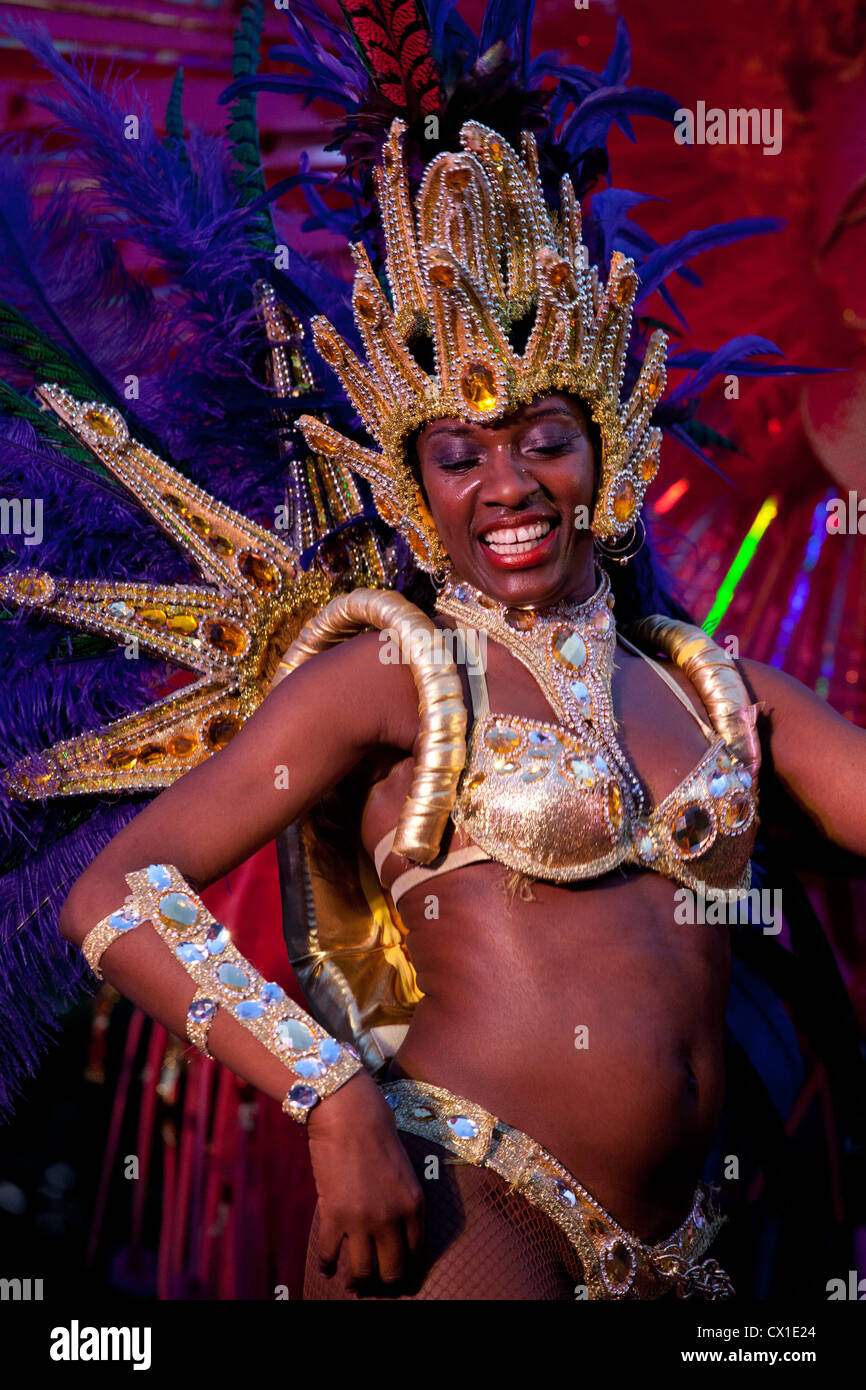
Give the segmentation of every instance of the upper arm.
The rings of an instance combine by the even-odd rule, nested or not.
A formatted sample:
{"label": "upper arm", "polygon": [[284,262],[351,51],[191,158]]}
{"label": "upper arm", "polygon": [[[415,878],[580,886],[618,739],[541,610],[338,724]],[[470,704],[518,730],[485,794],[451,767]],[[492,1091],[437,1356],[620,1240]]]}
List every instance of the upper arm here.
{"label": "upper arm", "polygon": [[774,772],[784,789],[829,840],[854,854],[866,855],[866,731],[846,720],[826,702],[789,674],[759,662],[743,659],[738,663],[755,700],[761,703],[768,722]]}
{"label": "upper arm", "polygon": [[66,923],[76,930],[73,919],[94,922],[116,905],[119,876],[152,862],[170,862],[200,890],[248,858],[315,803],[354,768],[371,749],[381,745],[410,749],[417,732],[417,696],[409,667],[380,662],[378,634],[366,633],[316,655],[284,679],[267,697],[225,748],[186,774],[158,796],[104,848],[74,886],[64,907]]}

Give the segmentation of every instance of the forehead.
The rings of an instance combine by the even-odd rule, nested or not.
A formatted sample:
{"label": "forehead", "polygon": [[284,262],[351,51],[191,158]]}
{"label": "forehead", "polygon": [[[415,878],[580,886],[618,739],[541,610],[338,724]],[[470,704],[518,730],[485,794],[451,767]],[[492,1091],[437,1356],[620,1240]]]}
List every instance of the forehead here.
{"label": "forehead", "polygon": [[564,394],[552,393],[537,399],[495,422],[484,424],[467,421],[458,417],[450,417],[431,421],[426,424],[419,435],[419,440],[424,441],[436,434],[485,435],[500,432],[507,432],[533,422],[534,420],[560,417],[580,421],[584,420],[584,413],[579,402]]}

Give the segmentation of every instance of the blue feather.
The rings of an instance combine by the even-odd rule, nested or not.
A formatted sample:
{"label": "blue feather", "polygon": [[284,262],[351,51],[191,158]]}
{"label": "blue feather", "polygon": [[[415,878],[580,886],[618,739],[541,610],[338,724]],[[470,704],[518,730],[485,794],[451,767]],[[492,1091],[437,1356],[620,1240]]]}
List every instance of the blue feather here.
{"label": "blue feather", "polygon": [[773,217],[738,218],[727,223],[715,224],[705,229],[692,231],[675,241],[660,247],[647,258],[640,271],[641,281],[636,303],[641,305],[668,275],[694,257],[712,249],[733,243],[751,236],[765,234],[780,230],[784,224],[781,219]]}

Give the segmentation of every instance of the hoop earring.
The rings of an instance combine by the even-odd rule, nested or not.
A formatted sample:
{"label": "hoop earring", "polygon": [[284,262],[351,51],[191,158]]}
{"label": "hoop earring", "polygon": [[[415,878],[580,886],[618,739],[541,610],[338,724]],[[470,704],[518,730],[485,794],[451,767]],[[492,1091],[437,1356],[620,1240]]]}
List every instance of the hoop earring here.
{"label": "hoop earring", "polygon": [[452,566],[448,564],[431,571],[431,580],[437,591],[441,591],[447,582],[452,572]]}
{"label": "hoop earring", "polygon": [[[638,517],[636,522],[632,524],[631,532],[623,540],[622,549],[617,549],[613,546],[606,549],[598,537],[594,535],[593,542],[598,554],[605,560],[609,560],[621,565],[625,565],[638,553],[645,543],[646,535],[646,529],[642,518]],[[640,538],[637,544],[630,550],[638,534],[638,525],[640,529]]]}

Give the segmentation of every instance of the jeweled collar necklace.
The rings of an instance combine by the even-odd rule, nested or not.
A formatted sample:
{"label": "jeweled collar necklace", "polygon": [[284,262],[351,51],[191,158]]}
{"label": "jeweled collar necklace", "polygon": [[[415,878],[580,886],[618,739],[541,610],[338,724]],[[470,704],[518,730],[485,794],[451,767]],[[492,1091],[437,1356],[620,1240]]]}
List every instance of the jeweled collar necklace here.
{"label": "jeweled collar necklace", "polygon": [[562,725],[579,729],[602,748],[618,766],[639,812],[644,800],[643,790],[617,740],[617,726],[612,703],[611,686],[616,648],[616,630],[609,576],[601,570],[596,590],[588,599],[578,602],[562,600],[542,609],[508,606],[466,582],[450,576],[436,602],[436,610],[467,626],[484,631],[520,661],[534,677]]}

